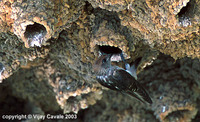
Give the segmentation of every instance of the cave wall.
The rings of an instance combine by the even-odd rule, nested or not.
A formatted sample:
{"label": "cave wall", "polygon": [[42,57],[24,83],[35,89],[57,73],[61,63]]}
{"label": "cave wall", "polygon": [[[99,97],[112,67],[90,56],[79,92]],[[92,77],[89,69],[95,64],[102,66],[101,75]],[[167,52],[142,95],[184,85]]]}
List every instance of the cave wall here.
{"label": "cave wall", "polygon": [[[200,74],[200,6],[199,0],[154,1],[148,0],[137,1],[129,0],[64,0],[60,1],[48,0],[1,0],[0,5],[0,85],[0,104],[5,107],[1,111],[1,115],[5,112],[10,113],[35,113],[36,109],[38,113],[42,114],[49,113],[68,113],[72,112],[80,114],[80,118],[88,121],[94,119],[101,121],[106,120],[115,121],[141,121],[152,120],[156,121],[191,120],[198,121],[199,115],[198,111],[199,109]],[[138,69],[139,80],[147,90],[153,100],[153,104],[149,106],[141,104],[136,100],[107,89],[99,84],[96,80],[92,67],[93,62],[98,58],[99,52],[107,51],[99,47],[104,46],[116,47],[120,49],[129,63],[139,57],[143,57]],[[122,66],[122,62],[115,62],[116,65]],[[17,106],[12,106],[12,101],[16,101]],[[6,110],[11,105],[12,110]],[[17,110],[21,107],[21,111]]]}

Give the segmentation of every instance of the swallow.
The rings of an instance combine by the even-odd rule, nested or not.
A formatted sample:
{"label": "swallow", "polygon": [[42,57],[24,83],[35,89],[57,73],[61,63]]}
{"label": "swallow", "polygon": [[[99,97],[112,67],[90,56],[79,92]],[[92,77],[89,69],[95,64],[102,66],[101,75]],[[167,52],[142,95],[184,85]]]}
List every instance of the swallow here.
{"label": "swallow", "polygon": [[[105,87],[106,87],[112,90],[118,91],[122,93],[125,93],[131,96],[136,98],[140,101],[144,103],[147,103],[152,104],[152,101],[148,94],[142,86],[134,77],[131,72],[131,70],[127,69],[126,70],[120,67],[111,65],[111,60],[112,54],[106,54],[108,55],[103,55],[98,58],[95,62],[93,66],[94,71],[96,74],[97,75],[96,78],[99,83]],[[126,68],[128,68],[127,66]]]}

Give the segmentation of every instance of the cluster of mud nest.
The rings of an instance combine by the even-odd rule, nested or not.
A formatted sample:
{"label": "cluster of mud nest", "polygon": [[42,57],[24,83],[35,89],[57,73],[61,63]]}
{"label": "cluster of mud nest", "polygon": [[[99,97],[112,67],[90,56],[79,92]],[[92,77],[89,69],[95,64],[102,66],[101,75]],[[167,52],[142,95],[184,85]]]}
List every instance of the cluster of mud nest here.
{"label": "cluster of mud nest", "polygon": [[[3,106],[0,115],[5,114],[26,114],[30,113],[35,114],[40,114],[77,113],[80,119],[87,121],[95,120],[100,121],[188,121],[198,121],[200,106],[199,107],[200,82],[200,2],[196,0],[157,1],[149,0],[136,1],[130,0],[64,0],[60,1],[48,0],[1,0],[0,5],[0,106]],[[109,53],[116,54],[123,53],[129,64],[139,57],[143,57],[138,68],[138,79],[144,87],[149,93],[153,101],[153,105],[145,105],[130,97],[117,92],[108,90],[97,82],[92,67],[93,62],[97,59],[100,53]],[[116,65],[123,66],[121,60],[113,59]]]}

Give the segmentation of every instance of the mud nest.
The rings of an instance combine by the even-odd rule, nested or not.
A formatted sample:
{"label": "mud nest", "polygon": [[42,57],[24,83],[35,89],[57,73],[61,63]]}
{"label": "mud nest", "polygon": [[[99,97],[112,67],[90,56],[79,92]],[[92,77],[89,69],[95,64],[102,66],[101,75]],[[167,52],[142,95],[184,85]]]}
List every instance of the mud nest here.
{"label": "mud nest", "polygon": [[[53,114],[64,113],[74,113],[78,114],[78,119],[88,121],[94,120],[103,121],[199,121],[199,113],[200,71],[200,2],[196,0],[156,1],[148,0],[137,1],[129,0],[64,0],[60,1],[46,0],[0,0],[0,103],[2,107],[0,115],[7,114],[38,114],[45,115],[49,113]],[[153,101],[153,105],[145,105],[125,95],[108,89],[100,85],[96,80],[92,67],[93,62],[102,54],[109,54],[118,55],[122,53],[129,64],[139,57],[143,57],[137,69],[138,79],[139,81],[149,93]],[[120,57],[116,57],[112,59],[114,65],[125,67]]]}

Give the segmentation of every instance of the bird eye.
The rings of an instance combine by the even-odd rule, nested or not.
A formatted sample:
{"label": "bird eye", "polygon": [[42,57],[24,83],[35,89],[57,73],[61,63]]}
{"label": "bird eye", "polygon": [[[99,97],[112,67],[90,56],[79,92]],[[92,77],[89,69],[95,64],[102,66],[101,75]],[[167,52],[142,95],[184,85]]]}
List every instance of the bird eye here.
{"label": "bird eye", "polygon": [[105,57],[102,61],[102,63],[107,63],[105,62],[107,61]]}

